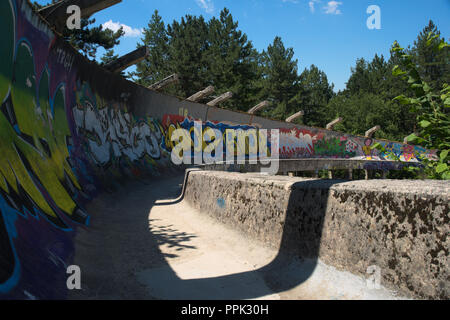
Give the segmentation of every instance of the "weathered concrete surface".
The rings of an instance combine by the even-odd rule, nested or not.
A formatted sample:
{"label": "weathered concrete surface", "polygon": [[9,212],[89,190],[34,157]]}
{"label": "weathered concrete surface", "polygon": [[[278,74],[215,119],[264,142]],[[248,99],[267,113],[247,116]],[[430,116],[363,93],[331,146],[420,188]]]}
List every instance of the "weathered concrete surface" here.
{"label": "weathered concrete surface", "polygon": [[74,241],[77,248],[73,263],[80,266],[82,290],[70,292],[69,299],[352,299],[394,299],[401,298],[386,288],[368,289],[364,278],[340,271],[316,259],[302,260],[283,255],[279,250],[265,246],[261,243],[194,209],[175,195],[180,194],[182,176],[141,183],[129,183],[122,189],[110,194],[105,193],[92,202],[88,209],[94,213],[90,228],[80,230]]}
{"label": "weathered concrete surface", "polygon": [[449,268],[448,252],[449,248],[449,207],[450,183],[435,181],[407,181],[381,180],[352,182],[283,177],[270,177],[257,174],[249,174],[197,171],[190,174],[185,195],[186,201],[195,208],[273,248],[278,248],[281,252],[305,258],[319,258],[327,264],[357,275],[365,275],[368,267],[374,265],[381,269],[382,284],[405,295],[416,298],[448,299],[450,295]]}
{"label": "weathered concrete surface", "polygon": [[[271,165],[275,166],[275,162],[279,173],[285,173],[299,171],[334,170],[347,169],[356,170],[360,169],[373,170],[381,170],[385,171],[392,170],[400,170],[407,166],[422,168],[423,164],[416,162],[406,162],[382,160],[343,159],[323,158],[311,158],[309,159],[271,159]],[[238,164],[234,162],[228,162],[227,161],[210,164],[201,165],[201,169],[210,170],[234,172],[261,172],[263,168],[267,168],[270,166],[259,162],[253,163]]]}

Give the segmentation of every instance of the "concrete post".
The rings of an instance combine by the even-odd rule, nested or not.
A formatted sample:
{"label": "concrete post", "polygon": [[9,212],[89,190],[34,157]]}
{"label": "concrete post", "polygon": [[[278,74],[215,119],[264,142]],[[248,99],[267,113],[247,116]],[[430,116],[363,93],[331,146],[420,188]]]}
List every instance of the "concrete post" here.
{"label": "concrete post", "polygon": [[148,56],[149,52],[147,47],[143,46],[127,54],[122,56],[111,62],[105,65],[105,68],[110,71],[116,73],[118,73],[135,64],[143,60]]}
{"label": "concrete post", "polygon": [[88,18],[95,13],[105,9],[119,3],[123,0],[72,0],[70,1],[60,1],[49,5],[38,10],[38,13],[48,22],[54,26],[57,31],[62,33],[66,27],[66,23],[69,16],[67,13],[67,8],[72,5],[78,6],[81,10],[81,18]]}
{"label": "concrete post", "polygon": [[304,115],[304,111],[300,111],[291,116],[286,119],[285,121],[290,123],[296,119]]}
{"label": "concrete post", "polygon": [[249,110],[248,111],[249,114],[254,114],[258,111],[269,106],[270,104],[267,100],[260,102],[260,103],[253,107]]}
{"label": "concrete post", "polygon": [[381,129],[382,128],[378,125],[374,127],[365,132],[365,137],[370,138],[372,138],[373,134],[377,131]]}
{"label": "concrete post", "polygon": [[334,126],[343,121],[343,119],[344,118],[340,117],[336,119],[326,125],[326,129],[331,130],[333,130]]}
{"label": "concrete post", "polygon": [[232,98],[233,95],[232,92],[226,92],[213,100],[207,103],[208,106],[216,106],[221,103]]}
{"label": "concrete post", "polygon": [[171,84],[175,83],[179,81],[179,77],[178,74],[173,74],[160,81],[155,83],[148,87],[149,89],[158,90],[162,89],[166,87]]}
{"label": "concrete post", "polygon": [[196,102],[207,96],[208,96],[214,92],[215,88],[213,86],[209,86],[203,90],[198,92],[186,99],[188,101]]}

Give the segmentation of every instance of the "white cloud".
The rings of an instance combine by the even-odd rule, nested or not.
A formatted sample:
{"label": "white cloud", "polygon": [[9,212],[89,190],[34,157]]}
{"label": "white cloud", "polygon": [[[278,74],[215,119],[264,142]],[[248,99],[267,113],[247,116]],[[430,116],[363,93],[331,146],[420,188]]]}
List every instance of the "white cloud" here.
{"label": "white cloud", "polygon": [[308,2],[310,10],[313,14],[315,11],[315,4],[321,1],[319,0],[312,0]]}
{"label": "white cloud", "polygon": [[338,15],[342,13],[341,10],[338,9],[339,6],[343,4],[342,2],[334,1],[329,1],[325,7],[324,8],[326,14],[334,14]]}
{"label": "white cloud", "polygon": [[196,0],[197,5],[201,8],[204,9],[206,13],[213,13],[215,8],[214,7],[214,3],[211,1],[213,0]]}
{"label": "white cloud", "polygon": [[143,29],[132,28],[132,27],[126,25],[119,22],[114,22],[111,20],[108,21],[101,25],[105,29],[109,29],[115,32],[119,30],[122,26],[124,32],[125,32],[124,36],[127,37],[138,37],[143,33]]}

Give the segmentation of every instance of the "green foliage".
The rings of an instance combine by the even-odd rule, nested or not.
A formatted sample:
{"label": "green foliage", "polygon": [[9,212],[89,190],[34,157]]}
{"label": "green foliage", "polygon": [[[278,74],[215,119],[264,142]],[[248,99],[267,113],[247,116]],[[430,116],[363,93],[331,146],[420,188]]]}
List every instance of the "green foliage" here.
{"label": "green foliage", "polygon": [[101,64],[104,65],[105,65],[115,60],[119,57],[118,55],[114,54],[114,50],[112,49],[110,50],[108,50],[101,58]]}
{"label": "green foliage", "polygon": [[109,29],[103,29],[102,25],[95,27],[88,27],[94,23],[95,23],[95,19],[81,19],[81,29],[68,30],[66,27],[63,32],[63,38],[88,57],[95,59],[98,47],[102,47],[107,50],[112,48],[120,43],[119,38],[123,36],[124,32],[122,28],[115,32]]}
{"label": "green foliage", "polygon": [[156,9],[146,28],[144,28],[142,43],[138,44],[138,48],[143,46],[147,46],[149,50],[149,54],[146,59],[136,65],[136,71],[131,75],[137,78],[136,82],[144,86],[148,86],[161,80],[168,76],[170,71],[168,65],[168,43],[169,39],[165,25]]}
{"label": "green foliage", "polygon": [[326,116],[326,108],[331,98],[335,95],[333,91],[334,85],[329,83],[325,72],[318,69],[315,65],[311,65],[309,69],[307,67],[301,74],[299,80],[299,85],[300,89],[297,94],[296,99],[298,105],[302,107],[302,109],[305,113],[303,117],[303,122],[311,126],[326,126],[325,120]]}
{"label": "green foliage", "polygon": [[[173,73],[178,73],[180,77],[179,84],[163,89],[164,92],[182,97],[186,97],[210,85],[214,86],[216,95],[229,91],[233,92],[233,98],[222,104],[221,107],[236,110],[246,111],[263,100],[272,101],[272,107],[262,111],[262,115],[283,120],[305,107],[305,119],[312,124],[317,124],[322,117],[323,109],[333,94],[332,87],[329,83],[325,73],[314,66],[305,70],[299,78],[297,60],[293,59],[294,53],[293,48],[286,48],[280,37],[276,37],[266,50],[260,53],[256,50],[243,32],[238,29],[238,24],[233,18],[228,9],[224,8],[218,18],[214,17],[208,21],[201,17],[188,15],[166,26],[156,10],[153,15],[138,46],[149,46],[150,55],[146,59],[138,64],[136,70],[132,75],[135,81],[146,86],[156,82]],[[210,97],[200,102],[206,102]]]}
{"label": "green foliage", "polygon": [[[437,90],[430,84],[423,80],[413,56],[406,53],[396,41],[392,50],[399,58],[400,65],[396,65],[393,69],[393,74],[400,77],[408,83],[410,90],[414,93],[413,97],[408,97],[404,95],[400,95],[393,99],[401,104],[409,106],[412,113],[416,116],[417,125],[417,132],[408,136],[408,141],[430,149],[438,149],[439,161],[431,161],[423,159],[427,167],[427,172],[430,178],[450,179],[450,168],[448,168],[450,143],[450,121],[448,109],[450,106],[450,88],[448,84],[444,83],[439,93],[435,93]],[[427,36],[426,48],[439,52],[446,49],[450,46],[442,38],[439,42],[434,41],[439,37],[431,32]]]}
{"label": "green foliage", "polygon": [[208,22],[202,17],[188,15],[166,26],[156,10],[153,14],[139,46],[149,46],[150,54],[147,59],[137,65],[137,70],[133,75],[138,83],[149,85],[173,73],[179,74],[180,80],[178,84],[164,89],[165,92],[184,97],[192,95],[210,85],[214,85],[216,94],[220,94],[229,91],[233,92],[233,98],[222,105],[222,107],[245,111],[257,103],[258,90],[256,83],[259,77],[258,62],[258,54],[245,34],[238,29],[238,24],[229,12],[225,7],[220,14],[219,18],[213,18]]}
{"label": "green foliage", "polygon": [[242,31],[238,30],[238,23],[234,21],[232,16],[226,7],[220,14],[219,20],[214,17],[208,22],[208,38],[209,46],[206,55],[208,70],[206,77],[208,82],[214,85],[217,92],[224,92],[229,91],[233,92],[233,98],[221,106],[225,107],[246,111],[255,105],[258,92],[256,85],[256,81],[260,76],[257,63],[258,63],[258,53]]}
{"label": "green foliage", "polygon": [[443,38],[440,37],[440,32],[432,21],[430,20],[428,25],[420,32],[416,40],[412,49],[409,53],[413,62],[415,63],[417,70],[423,81],[427,82],[430,86],[436,90],[436,94],[445,83],[450,83],[450,48],[447,46],[442,47],[438,50],[436,50],[441,44],[445,43]]}
{"label": "green foliage", "polygon": [[280,37],[275,37],[273,42],[261,55],[261,59],[263,75],[262,87],[263,93],[262,98],[269,100],[273,103],[274,107],[270,112],[270,116],[276,119],[284,120],[288,116],[300,111],[295,101],[296,94],[299,88],[297,69],[298,60],[293,60],[294,52],[292,48],[285,48],[285,47]]}
{"label": "green foliage", "polygon": [[[62,33],[63,38],[87,57],[95,59],[98,47],[102,47],[107,50],[111,49],[120,43],[120,38],[125,34],[122,28],[115,32],[109,29],[103,29],[102,25],[95,27],[88,27],[95,23],[95,19],[81,19],[81,28],[72,30],[65,28]],[[36,10],[53,3],[59,2],[58,0],[54,0],[42,6],[36,2],[32,3]]]}
{"label": "green foliage", "polygon": [[405,115],[408,111],[406,107],[399,107],[397,103],[388,100],[377,94],[361,91],[353,95],[339,94],[330,100],[329,104],[325,108],[324,117],[322,126],[336,118],[343,117],[343,122],[337,125],[334,130],[336,130],[353,134],[362,135],[369,129],[377,125],[382,125],[381,129],[375,133],[375,137],[396,140],[402,139],[412,131],[408,126],[412,126],[412,116]]}
{"label": "green foliage", "polygon": [[[357,60],[345,89],[332,98],[326,107],[322,121],[318,125],[323,126],[328,122],[340,116],[344,118],[344,122],[336,126],[335,130],[344,131],[361,135],[372,126],[380,125],[382,129],[375,134],[376,138],[381,138],[402,141],[405,137],[418,130],[420,123],[427,126],[427,122],[416,121],[416,115],[410,111],[410,107],[407,103],[409,98],[416,98],[413,92],[409,91],[410,84],[399,77],[404,72],[395,65],[401,65],[403,58],[392,49],[389,59],[376,55],[371,61],[362,58]],[[403,50],[405,54],[409,55],[412,63],[416,66],[418,75],[424,80],[435,94],[439,94],[443,83],[448,83],[450,61],[449,48],[445,46],[436,26],[431,21],[418,36],[412,47]],[[441,46],[441,51],[432,48]],[[393,99],[401,95],[405,97]]]}

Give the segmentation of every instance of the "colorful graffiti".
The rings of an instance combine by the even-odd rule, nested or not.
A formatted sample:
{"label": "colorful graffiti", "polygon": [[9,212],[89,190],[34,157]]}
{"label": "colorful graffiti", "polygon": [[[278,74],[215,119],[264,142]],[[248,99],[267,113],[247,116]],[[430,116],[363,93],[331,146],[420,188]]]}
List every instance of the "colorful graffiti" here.
{"label": "colorful graffiti", "polygon": [[[27,2],[19,0],[1,0],[0,5],[2,39],[0,68],[0,297],[25,299],[32,298],[61,298],[68,292],[65,286],[66,268],[73,255],[73,237],[77,227],[89,225],[89,216],[82,207],[101,183],[102,175],[106,175],[105,168],[116,162],[121,166],[127,162],[133,173],[162,157],[160,147],[162,136],[159,124],[151,118],[135,119],[130,113],[124,112],[126,105],[108,107],[104,100],[93,93],[87,83],[77,80],[77,69],[74,53],[66,52],[45,25],[38,25],[35,19],[30,19],[33,13]],[[147,161],[146,165],[139,165],[143,161]]]}
{"label": "colorful graffiti", "polygon": [[[400,160],[406,162],[420,162],[423,158],[432,159],[436,159],[436,151],[426,149],[421,147],[392,142],[378,141],[370,138],[366,138],[344,134],[340,135],[319,129],[314,130],[293,128],[289,129],[280,128],[280,157],[285,159],[300,158],[335,158],[361,160]],[[372,146],[377,142],[386,148],[386,152],[381,152],[377,149],[372,149]]]}
{"label": "colorful graffiti", "polygon": [[77,93],[77,105],[72,109],[76,126],[77,132],[81,137],[84,137],[88,152],[97,165],[104,166],[117,158],[126,157],[131,161],[139,160],[146,156],[157,160],[161,158],[161,153],[160,146],[162,135],[159,124],[151,118],[141,119],[135,120],[132,114],[124,112],[117,107],[113,108],[108,107],[104,100],[98,96],[93,95],[87,83],[85,83]]}
{"label": "colorful graffiti", "polygon": [[[25,230],[35,222],[34,228],[38,225],[45,226],[43,231],[47,228],[54,228],[63,232],[73,230],[74,224],[88,224],[89,217],[75,199],[83,192],[71,164],[69,152],[72,140],[66,116],[66,85],[63,81],[51,87],[50,69],[47,65],[42,68],[37,68],[32,43],[23,37],[16,40],[16,23],[23,13],[17,6],[17,2],[6,0],[1,3],[1,26],[7,40],[2,46],[2,57],[0,64],[0,153],[0,227],[2,235],[0,239],[0,293],[6,292],[17,284],[21,270],[19,258],[23,253],[16,250],[28,241],[19,238],[23,235],[19,230]],[[49,244],[34,248],[36,252],[49,247]],[[33,235],[35,245],[39,245],[39,235]],[[47,234],[47,239],[53,237]]]}
{"label": "colorful graffiti", "polygon": [[309,157],[314,155],[314,145],[324,136],[322,134],[317,135],[308,130],[300,130],[296,128],[290,129],[286,129],[280,128],[280,158],[296,158]]}
{"label": "colorful graffiti", "polygon": [[[270,157],[270,131],[267,132],[267,139],[265,139],[265,145],[258,149],[258,145],[262,143],[259,138],[259,129],[253,126],[245,125],[232,124],[224,122],[214,122],[210,121],[204,122],[200,121],[202,132],[197,132],[198,130],[195,124],[195,119],[178,115],[164,115],[162,123],[161,130],[164,134],[164,138],[162,146],[167,152],[171,152],[174,147],[174,143],[171,138],[173,133],[176,129],[186,129],[190,134],[192,149],[192,156],[196,152],[202,152],[210,145],[209,149],[214,149],[219,146],[219,143],[223,143],[223,157],[225,157],[227,145],[231,145],[229,150],[234,150],[234,156],[243,155],[248,159],[249,156],[262,157]],[[212,139],[213,134],[209,134],[211,129],[220,132],[222,139]],[[195,137],[203,137],[201,145],[196,143]],[[237,134],[232,135],[226,130],[231,129]],[[240,139],[239,135],[241,131],[246,138]],[[259,150],[266,150],[266,152],[260,154]]]}

